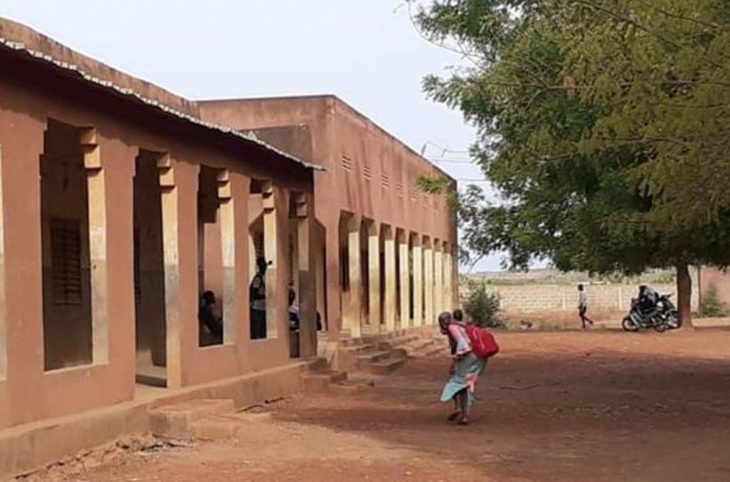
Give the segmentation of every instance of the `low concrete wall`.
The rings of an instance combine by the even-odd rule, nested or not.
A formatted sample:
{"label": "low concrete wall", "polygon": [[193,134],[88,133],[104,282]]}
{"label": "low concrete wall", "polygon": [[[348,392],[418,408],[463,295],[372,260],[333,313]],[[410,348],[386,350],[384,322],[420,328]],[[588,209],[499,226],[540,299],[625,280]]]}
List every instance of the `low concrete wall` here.
{"label": "low concrete wall", "polygon": [[[507,285],[487,284],[487,291],[500,294],[500,307],[505,314],[547,312],[556,313],[577,311],[578,293],[576,285],[538,284],[532,284]],[[615,312],[628,311],[632,298],[638,295],[638,286],[626,284],[599,284],[593,285],[587,284],[586,289],[588,294],[589,306],[589,311],[598,311]],[[651,285],[660,294],[671,294],[676,305],[676,286],[672,284]],[[692,307],[695,311],[699,305],[698,291],[695,284],[692,295]],[[469,293],[469,284],[461,287],[462,299],[466,299]]]}

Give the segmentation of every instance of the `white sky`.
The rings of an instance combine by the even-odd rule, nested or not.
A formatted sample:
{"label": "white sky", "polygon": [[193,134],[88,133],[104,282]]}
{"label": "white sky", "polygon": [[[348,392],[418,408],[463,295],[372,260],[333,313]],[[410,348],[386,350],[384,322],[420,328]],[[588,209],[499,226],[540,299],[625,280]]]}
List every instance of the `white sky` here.
{"label": "white sky", "polygon": [[[163,0],[129,0],[116,2],[96,0],[0,0],[0,16],[26,24],[72,48],[130,74],[150,81],[187,98],[200,99],[333,93],[339,96],[419,152],[427,142],[426,156],[433,159],[446,158],[462,161],[468,159],[467,150],[473,138],[473,130],[463,122],[460,114],[426,99],[419,85],[425,74],[444,72],[445,67],[460,63],[458,56],[429,44],[418,35],[401,0],[209,0],[202,2]],[[472,164],[439,162],[440,166],[459,180],[484,179],[480,170]],[[498,258],[494,257],[479,264],[476,269],[498,269]],[[454,151],[445,154],[437,146]]]}

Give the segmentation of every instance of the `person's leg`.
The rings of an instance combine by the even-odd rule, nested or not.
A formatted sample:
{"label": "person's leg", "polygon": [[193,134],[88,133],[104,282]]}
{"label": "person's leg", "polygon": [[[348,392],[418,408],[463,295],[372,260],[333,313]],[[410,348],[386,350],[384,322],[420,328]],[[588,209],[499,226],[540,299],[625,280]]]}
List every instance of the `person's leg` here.
{"label": "person's leg", "polygon": [[459,398],[459,394],[458,393],[452,398],[454,406],[454,407],[452,412],[448,415],[447,420],[450,421],[454,421],[460,418],[462,412],[461,411],[461,406]]}
{"label": "person's leg", "polygon": [[468,389],[464,389],[459,392],[459,398],[460,412],[461,414],[458,420],[458,423],[464,425],[468,424]]}

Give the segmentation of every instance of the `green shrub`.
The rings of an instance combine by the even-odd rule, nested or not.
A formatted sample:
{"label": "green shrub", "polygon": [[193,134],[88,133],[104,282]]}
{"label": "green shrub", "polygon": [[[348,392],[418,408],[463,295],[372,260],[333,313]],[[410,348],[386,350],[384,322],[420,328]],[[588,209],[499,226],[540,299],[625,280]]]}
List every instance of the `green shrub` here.
{"label": "green shrub", "polygon": [[730,311],[725,303],[720,300],[718,294],[716,286],[714,284],[710,284],[706,292],[702,296],[699,313],[701,317],[706,317],[710,318],[717,317],[725,317],[730,315]]}
{"label": "green shrub", "polygon": [[487,291],[487,283],[483,282],[474,282],[470,284],[470,290],[468,295],[463,304],[463,309],[466,315],[477,325],[483,327],[501,328],[505,326],[503,321],[499,318],[498,314],[500,310],[500,299],[498,293],[491,293]]}

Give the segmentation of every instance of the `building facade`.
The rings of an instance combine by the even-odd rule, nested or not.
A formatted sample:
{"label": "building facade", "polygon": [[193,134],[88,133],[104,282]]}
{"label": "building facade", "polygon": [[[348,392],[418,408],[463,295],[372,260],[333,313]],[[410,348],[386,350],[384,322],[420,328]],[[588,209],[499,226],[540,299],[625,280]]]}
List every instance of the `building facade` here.
{"label": "building facade", "polygon": [[335,96],[308,96],[259,99],[226,100],[198,102],[202,119],[241,131],[252,132],[262,139],[325,168],[315,174],[316,250],[315,271],[317,291],[317,311],[323,313],[328,338],[382,333],[398,329],[432,324],[440,311],[453,308],[457,302],[456,223],[445,196],[427,193],[417,187],[419,178],[446,178],[452,187],[456,182],[411,149]]}
{"label": "building facade", "polygon": [[[140,381],[175,389],[202,384],[290,363],[290,349],[287,288],[292,277],[308,291],[313,203],[313,166],[253,138],[200,121],[195,104],[81,56],[21,25],[0,21],[0,198],[3,206],[0,225],[0,428],[71,414],[133,400]],[[262,254],[271,262],[266,278],[266,339],[251,339],[249,317],[250,248],[249,227],[256,222],[262,226]],[[301,330],[296,351],[311,357],[317,352],[312,295],[300,302]],[[218,340],[198,324],[201,293],[210,290],[215,294],[214,310],[223,328]],[[292,266],[292,252],[301,254]],[[285,241],[294,237],[294,247]]]}
{"label": "building facade", "polygon": [[[148,419],[138,409],[148,400],[193,397],[196,389],[213,398],[227,394],[239,403],[301,387],[300,373],[307,365],[292,358],[313,359],[321,342],[431,325],[439,310],[452,307],[456,298],[456,227],[443,196],[426,194],[416,187],[419,177],[445,176],[428,162],[334,96],[202,103],[187,100],[84,56],[22,25],[0,19],[0,298],[0,453],[27,454],[24,443],[52,444],[54,438],[34,438],[45,420],[61,439],[60,418],[112,407],[125,407],[143,431]],[[0,472],[25,469],[59,454],[119,435],[126,427],[113,418],[108,432],[90,425],[90,439],[74,438],[31,456],[0,457]],[[265,280],[265,337],[253,337],[250,287],[259,257],[269,262]],[[262,379],[237,385],[225,382],[271,371],[281,377],[270,383]],[[294,292],[299,315],[298,330],[289,321],[290,293]],[[205,312],[219,330],[200,323]]]}

